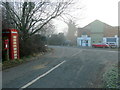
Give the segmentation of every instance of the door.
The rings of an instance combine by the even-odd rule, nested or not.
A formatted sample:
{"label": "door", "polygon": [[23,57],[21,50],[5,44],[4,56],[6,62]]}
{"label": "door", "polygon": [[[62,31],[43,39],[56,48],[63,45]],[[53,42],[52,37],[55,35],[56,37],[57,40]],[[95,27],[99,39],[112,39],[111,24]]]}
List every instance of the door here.
{"label": "door", "polygon": [[88,40],[86,40],[86,46],[88,46]]}
{"label": "door", "polygon": [[86,46],[86,41],[85,40],[81,40],[81,46]]}

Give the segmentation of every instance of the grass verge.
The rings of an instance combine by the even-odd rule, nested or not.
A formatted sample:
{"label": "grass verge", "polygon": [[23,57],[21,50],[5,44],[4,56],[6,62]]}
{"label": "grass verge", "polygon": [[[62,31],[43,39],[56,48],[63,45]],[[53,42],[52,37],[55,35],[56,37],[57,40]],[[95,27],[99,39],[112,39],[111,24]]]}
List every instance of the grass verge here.
{"label": "grass verge", "polygon": [[120,73],[117,71],[120,69],[120,65],[118,68],[118,65],[112,65],[112,66],[109,70],[105,72],[103,76],[104,82],[104,88],[116,88],[116,89],[120,88],[120,81],[119,76],[120,78]]}
{"label": "grass verge", "polygon": [[32,55],[26,57],[22,57],[21,59],[10,60],[2,62],[2,70],[3,70],[13,67],[17,66],[24,63],[28,62],[32,60],[35,60],[39,58],[45,54],[46,53],[48,53],[52,51],[53,49],[52,48],[48,48],[47,51],[48,52],[42,52],[35,54],[35,53]]}

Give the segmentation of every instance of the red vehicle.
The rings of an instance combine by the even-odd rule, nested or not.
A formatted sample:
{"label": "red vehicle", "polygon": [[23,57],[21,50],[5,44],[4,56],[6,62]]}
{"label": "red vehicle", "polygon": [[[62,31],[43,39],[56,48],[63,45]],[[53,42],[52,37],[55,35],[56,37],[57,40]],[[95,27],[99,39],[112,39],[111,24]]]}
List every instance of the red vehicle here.
{"label": "red vehicle", "polygon": [[109,48],[110,46],[110,45],[102,43],[98,43],[100,44],[92,44],[92,47],[96,47],[94,48],[98,47],[105,48]]}

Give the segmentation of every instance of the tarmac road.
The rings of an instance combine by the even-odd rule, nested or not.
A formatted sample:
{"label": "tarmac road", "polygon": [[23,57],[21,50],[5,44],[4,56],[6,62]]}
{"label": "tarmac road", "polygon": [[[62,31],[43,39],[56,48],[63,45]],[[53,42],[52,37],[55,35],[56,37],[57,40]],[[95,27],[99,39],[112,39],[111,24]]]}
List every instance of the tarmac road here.
{"label": "tarmac road", "polygon": [[45,55],[42,57],[37,59],[18,66],[13,68],[7,69],[3,71],[3,88],[99,88],[103,86],[103,73],[113,64],[118,62],[118,51],[114,51],[109,49],[94,49],[92,48],[88,49],[82,48],[78,48],[55,46],[49,46],[55,49],[54,50],[54,51],[50,53]]}

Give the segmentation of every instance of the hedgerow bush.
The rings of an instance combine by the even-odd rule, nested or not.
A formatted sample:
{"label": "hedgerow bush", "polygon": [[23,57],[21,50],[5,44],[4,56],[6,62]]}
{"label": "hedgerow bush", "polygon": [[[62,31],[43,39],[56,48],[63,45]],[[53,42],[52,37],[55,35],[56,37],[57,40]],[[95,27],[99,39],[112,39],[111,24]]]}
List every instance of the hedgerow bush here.
{"label": "hedgerow bush", "polygon": [[120,88],[120,78],[119,80],[120,75],[119,71],[120,67],[117,66],[119,65],[114,65],[106,72],[105,73],[103,76],[105,83],[105,87],[108,88]]}
{"label": "hedgerow bush", "polygon": [[46,51],[47,48],[45,47],[46,41],[44,36],[39,35],[35,35],[25,41],[20,41],[20,56],[22,57],[31,55],[35,53],[43,52],[47,52]]}

